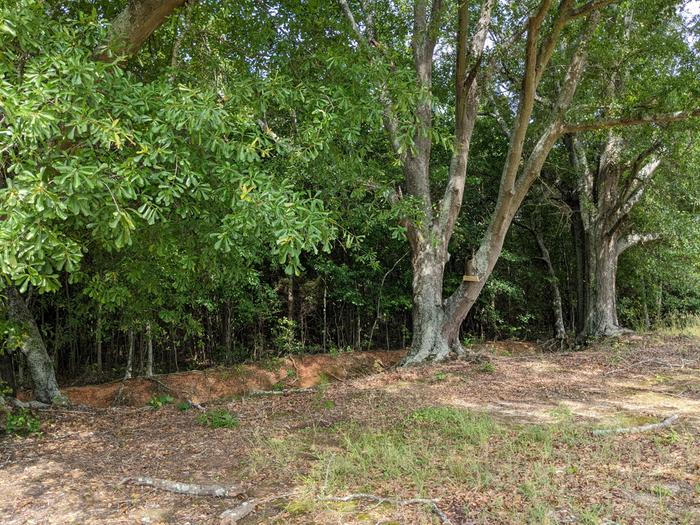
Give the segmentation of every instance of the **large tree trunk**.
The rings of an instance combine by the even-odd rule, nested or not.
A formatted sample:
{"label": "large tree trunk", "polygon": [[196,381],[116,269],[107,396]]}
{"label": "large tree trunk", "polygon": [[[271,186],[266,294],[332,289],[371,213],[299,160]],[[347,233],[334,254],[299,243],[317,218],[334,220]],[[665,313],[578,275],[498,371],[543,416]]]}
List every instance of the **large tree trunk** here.
{"label": "large tree trunk", "polygon": [[8,317],[14,322],[18,324],[20,331],[20,349],[26,359],[32,378],[35,398],[41,402],[53,404],[63,404],[67,401],[60,391],[55,376],[52,360],[49,356],[39,329],[23,298],[13,285],[7,288]]}
{"label": "large tree trunk", "polygon": [[413,269],[413,335],[410,352],[404,360],[406,364],[416,363],[431,360],[439,361],[447,358],[450,352],[450,346],[446,332],[446,319],[443,304],[443,296],[442,292],[444,267],[444,257],[441,249],[435,246],[428,245],[419,247],[414,251],[412,263]]}
{"label": "large tree trunk", "polygon": [[616,304],[616,276],[618,256],[617,251],[617,242],[614,235],[598,233],[597,228],[587,234],[586,266],[588,270],[584,324],[582,334],[582,338],[593,338],[618,335],[623,331],[618,322]]}
{"label": "large tree trunk", "polygon": [[[577,254],[584,254],[579,259],[579,276],[584,275],[583,284],[584,288],[578,300],[584,307],[583,324],[577,335],[583,340],[600,337],[618,335],[624,331],[620,326],[617,318],[616,289],[616,275],[619,256],[623,251],[638,243],[656,239],[657,235],[628,233],[630,228],[629,213],[642,197],[646,186],[660,164],[660,159],[654,157],[660,143],[655,143],[638,155],[633,162],[625,162],[621,154],[626,144],[617,132],[610,132],[603,146],[598,165],[593,169],[589,166],[585,148],[576,137],[568,137],[566,141],[572,165],[581,178],[576,191],[578,206],[575,219]],[[627,169],[627,176],[623,177]]]}

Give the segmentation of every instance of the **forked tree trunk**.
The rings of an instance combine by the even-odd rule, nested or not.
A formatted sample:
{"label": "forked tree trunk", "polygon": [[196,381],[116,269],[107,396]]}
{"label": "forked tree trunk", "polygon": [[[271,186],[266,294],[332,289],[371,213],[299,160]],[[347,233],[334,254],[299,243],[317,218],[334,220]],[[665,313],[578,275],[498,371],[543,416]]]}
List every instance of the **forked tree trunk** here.
{"label": "forked tree trunk", "polygon": [[39,329],[24,299],[14,286],[7,287],[8,317],[17,324],[20,331],[19,337],[20,349],[26,360],[31,375],[35,398],[39,401],[51,404],[63,404],[67,401],[60,391],[55,376],[52,360],[49,356]]}
{"label": "forked tree trunk", "polygon": [[[573,167],[581,175],[581,182],[577,188],[579,205],[576,220],[582,226],[576,240],[578,254],[584,254],[579,259],[579,276],[583,275],[582,284],[583,323],[578,332],[581,340],[618,335],[626,331],[620,326],[617,315],[616,278],[619,256],[627,249],[639,243],[655,240],[658,235],[629,233],[630,225],[629,214],[642,197],[647,184],[660,164],[660,159],[653,157],[659,146],[655,144],[645,150],[631,163],[625,163],[621,156],[624,143],[616,133],[610,133],[604,146],[602,155],[595,170],[589,167],[583,146],[573,137],[567,141]],[[626,168],[631,170],[624,178]]]}

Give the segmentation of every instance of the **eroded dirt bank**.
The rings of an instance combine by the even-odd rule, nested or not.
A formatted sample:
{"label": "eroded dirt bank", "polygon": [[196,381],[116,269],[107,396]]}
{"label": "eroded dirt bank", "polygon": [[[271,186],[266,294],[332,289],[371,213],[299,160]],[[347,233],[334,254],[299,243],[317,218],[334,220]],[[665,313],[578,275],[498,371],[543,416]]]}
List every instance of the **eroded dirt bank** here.
{"label": "eroded dirt bank", "polygon": [[136,378],[104,384],[73,387],[62,389],[73,404],[99,408],[118,406],[143,406],[155,395],[166,393],[178,398],[190,400],[198,404],[243,395],[256,390],[271,390],[277,388],[307,388],[321,383],[343,380],[376,373],[394,365],[405,355],[405,351],[368,351],[364,352],[343,353],[336,356],[325,354],[270,359],[261,363],[240,365],[226,368],[222,367],[199,371],[190,371],[156,376],[151,380],[144,378]]}

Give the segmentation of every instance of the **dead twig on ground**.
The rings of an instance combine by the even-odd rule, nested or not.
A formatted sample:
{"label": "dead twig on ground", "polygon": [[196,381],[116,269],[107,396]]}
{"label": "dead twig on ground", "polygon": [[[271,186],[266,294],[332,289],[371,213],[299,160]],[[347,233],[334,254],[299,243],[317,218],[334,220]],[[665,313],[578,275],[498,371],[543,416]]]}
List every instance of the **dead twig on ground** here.
{"label": "dead twig on ground", "polygon": [[221,513],[219,517],[220,521],[220,525],[236,525],[241,520],[253,512],[257,505],[256,500],[248,500],[231,509],[228,509]]}
{"label": "dead twig on ground", "polygon": [[227,486],[210,484],[202,484],[184,483],[170,480],[148,477],[129,477],[122,480],[121,484],[131,484],[145,486],[150,486],[154,488],[174,493],[198,496],[229,497],[234,497],[243,494],[245,489],[240,485],[231,485]]}
{"label": "dead twig on ground", "polygon": [[592,430],[592,434],[597,435],[622,434],[630,434],[646,432],[664,428],[670,426],[679,419],[679,415],[673,415],[658,423],[650,424],[633,427],[628,427],[609,429]]}
{"label": "dead twig on ground", "polygon": [[417,505],[425,505],[431,508],[432,512],[438,517],[443,525],[451,525],[451,522],[445,513],[437,505],[438,500],[434,499],[416,498],[407,499],[389,498],[381,497],[377,495],[362,493],[348,495],[343,497],[320,497],[317,501],[338,502],[346,502],[356,500],[368,500],[376,502],[378,504],[382,504],[386,503],[398,506]]}
{"label": "dead twig on ground", "polygon": [[272,501],[280,499],[288,498],[294,495],[298,494],[298,492],[289,492],[291,493],[277,494],[262,498],[251,499],[243,502],[237,506],[231,509],[228,509],[220,514],[220,525],[235,525],[241,520],[253,512],[260,505]]}

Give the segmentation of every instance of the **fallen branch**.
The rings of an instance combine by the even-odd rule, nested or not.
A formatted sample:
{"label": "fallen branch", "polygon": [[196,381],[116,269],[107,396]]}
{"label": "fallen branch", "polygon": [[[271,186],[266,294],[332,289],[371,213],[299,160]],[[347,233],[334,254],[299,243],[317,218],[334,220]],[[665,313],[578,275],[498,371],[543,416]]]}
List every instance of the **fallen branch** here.
{"label": "fallen branch", "polygon": [[275,500],[288,498],[299,493],[296,491],[287,493],[270,495],[264,498],[250,499],[231,509],[226,510],[220,514],[220,525],[235,525],[242,519],[251,513],[260,505]]}
{"label": "fallen branch", "polygon": [[270,390],[254,390],[248,393],[249,396],[254,396],[277,395],[284,395],[294,393],[305,393],[314,392],[317,390],[314,388],[290,388],[292,389]]}
{"label": "fallen branch", "polygon": [[239,521],[247,516],[254,511],[258,503],[256,500],[248,500],[233,508],[226,510],[220,514],[219,518],[220,520],[220,525],[236,525]]}
{"label": "fallen branch", "polygon": [[432,499],[416,498],[408,499],[386,498],[371,494],[361,493],[357,493],[342,497],[324,497],[318,498],[319,501],[340,502],[345,502],[364,499],[376,502],[378,504],[382,504],[386,503],[398,506],[417,505],[425,505],[430,507],[432,511],[440,520],[443,525],[451,525],[451,522],[445,513],[437,505],[438,500]]}
{"label": "fallen branch", "polygon": [[162,490],[179,494],[198,496],[229,497],[234,497],[244,493],[244,489],[239,485],[224,486],[220,485],[204,484],[197,484],[185,483],[162,479],[147,477],[130,477],[122,480],[122,484],[130,483],[135,485],[150,486]]}
{"label": "fallen branch", "polygon": [[671,425],[679,419],[679,415],[673,415],[658,423],[650,424],[633,427],[627,427],[611,429],[592,430],[592,434],[597,435],[622,434],[630,434],[646,432],[655,430],[665,428]]}

